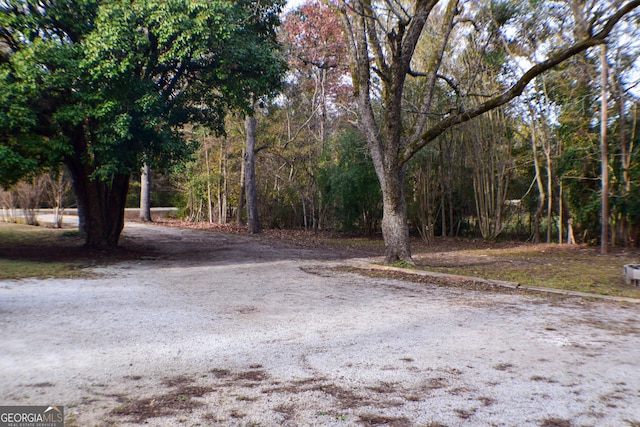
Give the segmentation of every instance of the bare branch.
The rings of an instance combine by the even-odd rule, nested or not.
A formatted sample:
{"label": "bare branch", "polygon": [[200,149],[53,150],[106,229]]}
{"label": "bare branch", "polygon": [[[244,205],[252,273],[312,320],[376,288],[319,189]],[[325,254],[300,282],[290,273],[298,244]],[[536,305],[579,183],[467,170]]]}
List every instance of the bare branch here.
{"label": "bare branch", "polygon": [[444,80],[455,93],[459,99],[462,95],[460,90],[452,79],[445,76],[441,74],[437,74],[436,77],[442,80]]}
{"label": "bare branch", "polygon": [[[425,91],[421,101],[420,112],[425,113],[430,110],[437,78],[437,73],[440,68],[446,47],[448,43],[454,24],[454,18],[457,12],[458,0],[450,0],[442,18],[442,25],[436,47],[428,59]],[[418,140],[425,127],[427,118],[426,113],[418,117],[413,125],[413,129],[411,133],[410,144]]]}
{"label": "bare branch", "polygon": [[592,47],[603,43],[618,22],[640,5],[640,0],[633,0],[623,6],[606,21],[599,32],[569,47],[558,52],[546,60],[532,67],[515,83],[506,91],[473,108],[448,117],[440,121],[422,133],[419,140],[411,142],[402,154],[399,160],[403,165],[425,146],[451,127],[468,121],[500,106],[504,105],[522,94],[526,86],[534,79],[541,74],[560,64],[566,60]]}

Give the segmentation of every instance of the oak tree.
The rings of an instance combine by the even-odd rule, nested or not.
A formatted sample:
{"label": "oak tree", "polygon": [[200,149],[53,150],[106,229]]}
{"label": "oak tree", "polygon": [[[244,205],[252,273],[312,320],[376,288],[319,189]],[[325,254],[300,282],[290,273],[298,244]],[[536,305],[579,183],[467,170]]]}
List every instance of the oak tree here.
{"label": "oak tree", "polygon": [[[528,84],[536,77],[572,57],[604,42],[616,25],[640,5],[640,0],[608,3],[593,13],[593,19],[585,20],[587,28],[565,45],[536,54],[544,59],[535,62],[524,72],[512,79],[505,79],[505,84],[499,93],[488,94],[478,103],[462,103],[446,111],[436,111],[432,103],[436,86],[443,83],[457,89],[457,82],[442,73],[445,60],[454,53],[448,50],[451,35],[456,26],[466,25],[469,33],[480,30],[473,25],[477,5],[490,7],[494,2],[475,3],[458,0],[415,0],[411,1],[391,0],[325,0],[340,16],[349,53],[350,67],[358,113],[358,127],[365,137],[383,194],[383,213],[382,230],[386,248],[386,262],[392,262],[399,259],[412,263],[406,208],[403,187],[407,162],[423,148],[447,130],[506,104],[520,95]],[[422,94],[411,114],[406,114],[405,91],[407,81],[414,78],[421,79]],[[427,38],[432,44],[430,55],[423,61],[424,69],[413,69],[415,48]],[[462,102],[467,94],[459,93]]]}
{"label": "oak tree", "polygon": [[139,171],[144,159],[152,166],[168,165],[186,158],[194,148],[179,132],[185,122],[202,123],[221,132],[226,108],[248,108],[246,92],[262,94],[270,87],[265,75],[277,75],[283,64],[276,54],[275,32],[281,1],[186,0],[130,2],[86,0],[76,1],[52,0],[8,0],[0,3],[0,127],[0,181],[5,186],[10,186],[22,177],[43,167],[64,163],[71,174],[82,230],[87,246],[116,246],[124,224],[124,207],[130,176]]}

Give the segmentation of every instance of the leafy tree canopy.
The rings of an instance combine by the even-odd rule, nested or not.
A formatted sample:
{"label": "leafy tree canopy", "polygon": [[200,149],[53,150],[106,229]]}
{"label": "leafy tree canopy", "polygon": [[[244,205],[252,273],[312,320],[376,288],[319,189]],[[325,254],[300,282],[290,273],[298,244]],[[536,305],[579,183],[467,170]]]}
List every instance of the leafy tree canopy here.
{"label": "leafy tree canopy", "polygon": [[229,107],[248,108],[247,92],[264,96],[277,87],[284,63],[275,55],[276,47],[274,28],[278,23],[279,1],[174,0],[121,2],[113,0],[49,1],[9,0],[0,4],[0,84],[3,88],[0,98],[0,127],[2,131],[0,150],[0,180],[5,186],[14,183],[22,176],[40,167],[56,163],[76,154],[73,149],[74,133],[83,132],[86,145],[83,162],[91,165],[93,178],[106,180],[115,173],[131,173],[139,167],[139,157],[143,152],[159,163],[166,163],[183,157],[188,151],[176,129],[187,121],[197,121],[222,131],[224,109]]}
{"label": "leafy tree canopy", "polygon": [[8,0],[0,2],[0,132],[0,184],[6,187],[38,169],[64,162],[70,170],[77,198],[82,229],[90,246],[114,246],[122,229],[124,201],[130,175],[139,171],[142,159],[157,167],[184,159],[194,147],[183,140],[180,129],[185,122],[201,123],[219,132],[223,132],[224,114],[228,108],[250,109],[249,99],[268,95],[278,88],[284,65],[277,52],[275,29],[279,22],[280,0],[147,0],[125,2],[115,0]]}

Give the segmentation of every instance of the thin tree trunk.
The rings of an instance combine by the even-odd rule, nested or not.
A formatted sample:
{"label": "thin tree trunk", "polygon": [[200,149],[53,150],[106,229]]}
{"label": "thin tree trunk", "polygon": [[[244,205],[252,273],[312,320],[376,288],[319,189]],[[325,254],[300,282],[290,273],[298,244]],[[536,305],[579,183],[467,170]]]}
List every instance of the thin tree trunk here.
{"label": "thin tree trunk", "polygon": [[227,157],[227,142],[225,137],[221,141],[219,165],[220,173],[220,178],[218,181],[218,199],[219,211],[218,222],[221,224],[227,224],[228,200],[228,180]]}
{"label": "thin tree trunk", "polygon": [[547,201],[547,244],[551,243],[552,239],[552,221],[553,199],[553,185],[552,166],[550,152],[550,147],[546,145],[545,150],[545,155],[547,174],[547,192],[548,196]]}
{"label": "thin tree trunk", "polygon": [[558,232],[559,240],[559,244],[562,245],[563,243],[563,217],[564,213],[563,206],[563,187],[562,180],[560,180],[559,187],[559,219],[558,224],[559,234]]}
{"label": "thin tree trunk", "polygon": [[576,244],[573,230],[573,219],[569,217],[568,221],[567,230],[567,243],[568,245],[572,245]]}
{"label": "thin tree trunk", "polygon": [[601,73],[601,166],[601,254],[608,254],[609,212],[609,200],[608,196],[609,190],[608,165],[607,127],[608,117],[608,100],[607,95],[608,67],[606,55],[607,53],[607,46],[603,43],[600,51]]}
{"label": "thin tree trunk", "polygon": [[443,145],[441,140],[439,144],[440,175],[441,193],[441,236],[446,238],[447,234],[446,221],[447,221],[446,208],[446,176]]}
{"label": "thin tree trunk", "polygon": [[534,164],[535,178],[538,190],[538,203],[534,217],[533,228],[533,243],[539,243],[540,239],[540,221],[542,213],[544,209],[546,195],[543,183],[542,181],[541,170],[538,157],[537,148],[537,141],[535,127],[532,127],[532,147]]}
{"label": "thin tree trunk", "polygon": [[307,212],[305,198],[303,194],[300,195],[301,199],[302,206],[303,226],[306,231],[308,228],[307,216]]}
{"label": "thin tree trunk", "polygon": [[150,169],[148,163],[145,161],[143,164],[141,174],[140,202],[140,211],[139,216],[141,220],[147,222],[151,221],[150,200]]}
{"label": "thin tree trunk", "polygon": [[[552,224],[553,202],[554,195],[553,192],[553,166],[551,154],[552,154],[552,139],[549,133],[548,124],[545,117],[541,117],[541,123],[543,139],[543,149],[545,157],[547,176],[547,187],[546,191],[547,195],[547,242],[548,244],[552,242]],[[542,100],[544,103],[544,110],[549,112],[549,98],[546,83],[544,79],[541,79],[544,96]]]}
{"label": "thin tree trunk", "polygon": [[449,143],[450,146],[448,152],[448,165],[450,169],[445,178],[447,186],[447,194],[449,210],[449,236],[453,238],[456,234],[455,232],[454,215],[453,185],[452,176],[452,172],[454,165],[453,159],[455,154],[454,154],[453,150],[455,146],[453,137],[452,132],[449,132],[450,136]]}
{"label": "thin tree trunk", "polygon": [[323,150],[325,145],[326,137],[327,106],[326,81],[327,75],[327,71],[324,67],[321,70],[321,92],[320,109],[321,107],[320,116],[320,127],[319,140],[321,145],[320,149]]}
{"label": "thin tree trunk", "polygon": [[[208,220],[211,225],[213,222],[213,207],[211,189],[211,177],[209,157],[209,148],[207,143],[205,143],[205,162],[207,177],[207,198]],[[206,142],[206,136],[205,139]]]}
{"label": "thin tree trunk", "polygon": [[218,224],[222,224],[224,223],[222,219],[223,213],[223,205],[222,207],[223,191],[222,187],[223,185],[223,145],[224,145],[221,141],[218,162],[218,173],[216,199],[217,197],[217,212],[216,210]]}
{"label": "thin tree trunk", "polygon": [[[631,183],[630,170],[633,147],[633,137],[629,143],[627,141],[627,130],[626,121],[625,102],[623,90],[617,91],[617,98],[616,102],[619,119],[619,129],[618,133],[619,137],[620,153],[620,165],[622,170],[623,184],[623,189],[622,196],[623,200],[627,201],[631,190]],[[631,222],[629,212],[622,212],[620,223],[620,234],[625,243],[625,247],[629,247],[630,241],[629,227]],[[634,104],[634,111],[638,107]],[[633,126],[635,130],[635,122]]]}
{"label": "thin tree trunk", "polygon": [[240,179],[239,194],[237,210],[236,215],[236,222],[239,227],[244,225],[242,214],[244,210],[245,200],[245,183],[246,179],[245,168],[245,148],[242,152],[242,157],[243,161],[241,163]]}
{"label": "thin tree trunk", "polygon": [[257,195],[255,176],[255,143],[256,119],[252,114],[245,117],[246,141],[244,158],[245,168],[245,188],[246,194],[247,216],[248,231],[250,234],[259,233],[262,231],[258,216]]}

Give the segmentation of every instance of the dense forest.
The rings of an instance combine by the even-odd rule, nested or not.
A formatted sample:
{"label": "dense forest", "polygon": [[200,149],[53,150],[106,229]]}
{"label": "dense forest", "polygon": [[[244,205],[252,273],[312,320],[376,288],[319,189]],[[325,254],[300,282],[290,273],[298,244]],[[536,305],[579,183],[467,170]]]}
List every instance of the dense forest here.
{"label": "dense forest", "polygon": [[[53,7],[67,2],[3,1],[0,68],[3,85],[17,88],[0,95],[4,118],[0,122],[0,172],[5,189],[0,194],[5,220],[16,206],[30,213],[39,207],[78,207],[78,177],[69,150],[44,161],[39,148],[15,149],[46,140],[47,150],[57,150],[65,131],[73,133],[88,119],[78,105],[89,105],[99,124],[87,131],[108,142],[89,155],[111,157],[121,154],[115,141],[136,145],[135,152],[91,170],[85,183],[125,174],[132,184],[124,187],[127,207],[177,205],[180,216],[191,221],[246,224],[262,227],[354,232],[370,235],[385,232],[385,241],[393,239],[393,229],[384,227],[392,205],[406,215],[407,232],[427,240],[447,236],[632,246],[640,246],[640,160],[637,107],[640,102],[640,25],[639,2],[598,0],[366,1],[310,1],[283,13],[280,2],[239,2],[238,8],[212,1],[217,7],[195,8],[200,2],[186,0],[131,13],[108,2],[83,2],[104,37],[98,41],[89,29],[70,30],[56,39],[52,23],[34,22],[30,48],[17,34],[28,34],[28,24],[15,18],[37,14],[26,6],[41,3],[39,21],[46,21]],[[52,114],[45,133],[38,131],[44,125],[23,110],[39,109],[36,114],[46,114],[55,107],[17,99],[28,96],[30,71],[20,69],[48,42],[75,46],[51,59],[61,69],[79,64],[93,73],[81,90],[69,89],[69,73],[51,73],[47,86],[59,84],[66,99],[85,90],[82,100]],[[158,26],[167,33],[166,49],[150,50],[145,33]],[[219,62],[214,71],[202,65],[185,67],[185,56]],[[139,86],[119,93],[114,87],[129,74],[133,74]],[[251,23],[240,27],[217,18],[222,12]],[[76,60],[77,45],[88,46],[89,53]],[[73,44],[66,39],[82,30],[87,34]],[[150,204],[140,188],[149,181]],[[175,17],[163,24],[154,13]],[[20,70],[29,75],[19,80],[14,75]],[[166,91],[159,100],[149,94]],[[390,151],[394,137],[400,144]],[[99,90],[99,103],[91,95]],[[162,31],[155,42],[162,45]]]}

